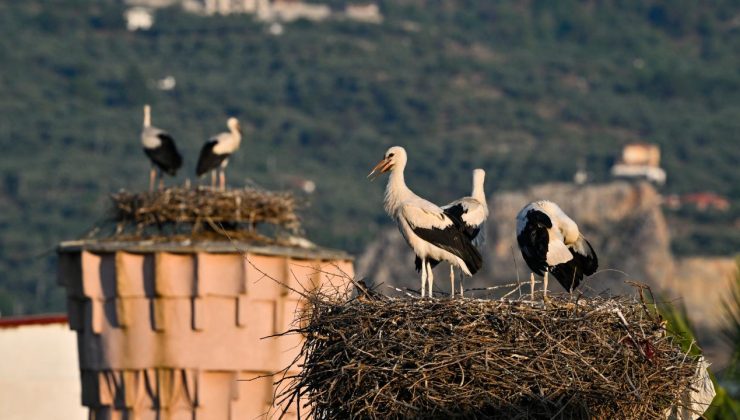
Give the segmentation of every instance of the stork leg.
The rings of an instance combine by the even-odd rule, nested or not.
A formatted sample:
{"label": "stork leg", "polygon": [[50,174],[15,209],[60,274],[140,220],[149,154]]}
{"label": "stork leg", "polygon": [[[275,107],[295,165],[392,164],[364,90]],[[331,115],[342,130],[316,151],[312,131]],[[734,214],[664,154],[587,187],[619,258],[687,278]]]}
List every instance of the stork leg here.
{"label": "stork leg", "polygon": [[434,279],[433,275],[433,271],[430,262],[427,262],[428,266],[428,294],[429,298],[433,297],[433,279]]}
{"label": "stork leg", "polygon": [[158,187],[160,191],[164,190],[164,178],[163,178],[160,173],[159,181],[159,185]]}
{"label": "stork leg", "polygon": [[215,189],[216,187],[216,179],[217,173],[216,175],[216,170],[212,170],[211,173],[211,187]]}
{"label": "stork leg", "polygon": [[223,191],[225,191],[226,187],[226,183],[225,170],[223,169],[221,169],[219,175],[220,175],[219,179],[220,185],[220,189]]}
{"label": "stork leg", "polygon": [[460,296],[462,299],[464,292],[463,294],[464,290],[463,283],[465,274],[461,271],[460,278]]}
{"label": "stork leg", "polygon": [[450,275],[451,291],[450,298],[454,297],[455,290],[454,287],[455,279],[454,270],[454,266],[452,265],[450,265]]}
{"label": "stork leg", "polygon": [[530,297],[532,301],[534,301],[535,287],[535,280],[534,273],[530,273]]}
{"label": "stork leg", "polygon": [[154,187],[156,176],[156,170],[153,166],[150,168],[149,185],[149,191],[152,192],[154,191]]}
{"label": "stork leg", "polygon": [[547,296],[548,284],[548,276],[549,272],[547,271],[545,271],[544,276],[544,281],[543,279],[544,284],[543,289],[543,302],[545,302],[545,304],[548,300]]}
{"label": "stork leg", "polygon": [[421,282],[421,291],[420,289],[421,297],[424,298],[425,296],[426,288],[427,274],[427,270],[426,259],[422,258]]}

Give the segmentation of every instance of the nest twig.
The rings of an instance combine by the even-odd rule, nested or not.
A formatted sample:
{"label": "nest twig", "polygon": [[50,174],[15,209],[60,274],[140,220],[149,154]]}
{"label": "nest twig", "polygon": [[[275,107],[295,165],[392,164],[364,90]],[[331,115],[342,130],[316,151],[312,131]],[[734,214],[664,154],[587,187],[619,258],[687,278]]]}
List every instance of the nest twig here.
{"label": "nest twig", "polygon": [[282,380],[278,402],[285,404],[301,399],[301,412],[317,419],[338,418],[566,418],[637,419],[665,417],[666,410],[680,403],[680,395],[693,385],[698,359],[682,352],[679,345],[665,331],[659,317],[639,301],[628,297],[583,299],[575,303],[565,298],[556,298],[546,307],[522,301],[459,299],[424,300],[363,294],[350,302],[320,294],[306,295],[310,303],[302,315],[298,327],[290,332],[305,335],[305,341],[296,363],[301,367],[300,373]]}
{"label": "nest twig", "polygon": [[[138,193],[123,190],[111,196],[112,201],[111,218],[117,225],[116,230],[119,235],[132,226],[138,234],[149,228],[155,228],[161,231],[167,226],[188,227],[193,235],[203,231],[224,232],[236,237],[245,231],[253,232],[257,224],[269,224],[296,233],[300,227],[300,221],[296,211],[299,204],[291,192],[276,192],[250,188],[236,189],[221,191],[208,188],[185,188],[175,187],[159,191]],[[258,236],[255,232],[246,236]]]}

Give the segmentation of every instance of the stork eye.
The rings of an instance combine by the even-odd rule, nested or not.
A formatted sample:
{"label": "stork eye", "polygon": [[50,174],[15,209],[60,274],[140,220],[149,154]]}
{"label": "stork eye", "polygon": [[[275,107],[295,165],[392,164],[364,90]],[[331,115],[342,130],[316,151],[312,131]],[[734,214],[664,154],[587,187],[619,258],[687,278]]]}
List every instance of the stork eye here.
{"label": "stork eye", "polygon": [[394,156],[394,153],[390,153],[388,156],[388,158],[390,158]]}

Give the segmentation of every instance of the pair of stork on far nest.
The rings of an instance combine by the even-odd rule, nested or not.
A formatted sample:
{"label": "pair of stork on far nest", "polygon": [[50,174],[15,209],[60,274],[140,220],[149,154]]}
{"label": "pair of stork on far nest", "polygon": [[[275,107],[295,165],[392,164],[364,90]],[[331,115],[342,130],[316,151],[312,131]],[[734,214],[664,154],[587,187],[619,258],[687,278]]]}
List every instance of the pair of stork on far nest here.
{"label": "pair of stork on far nest", "polygon": [[[173,137],[166,131],[151,125],[151,109],[149,105],[145,105],[143,127],[141,134],[141,142],[145,153],[151,161],[150,178],[150,192],[154,189],[156,179],[159,178],[159,188],[163,188],[162,172],[174,177],[182,165],[183,159],[175,144]],[[225,170],[230,156],[239,149],[242,137],[242,131],[238,120],[231,116],[227,121],[228,132],[221,132],[208,139],[201,149],[196,167],[196,175],[199,177],[211,171],[211,186],[215,188],[217,176],[219,183],[219,189],[225,190],[226,183]]]}
{"label": "pair of stork on far nest", "polygon": [[[388,149],[383,158],[372,170],[368,177],[374,179],[382,173],[390,171],[384,202],[385,211],[397,222],[400,232],[416,255],[415,268],[421,272],[421,296],[432,297],[433,281],[433,269],[441,260],[450,263],[451,296],[454,296],[455,268],[459,268],[463,275],[471,276],[481,269],[483,262],[481,252],[485,237],[485,224],[489,214],[483,186],[486,173],[481,169],[474,169],[472,194],[441,207],[414,194],[407,186],[404,179],[404,172],[407,162],[407,153],[403,147],[395,146]],[[531,270],[544,278],[544,298],[547,299],[548,274],[552,273],[558,281],[568,292],[572,292],[580,283],[585,275],[592,275],[598,267],[597,256],[589,242],[582,236],[575,222],[571,219],[553,202],[542,200],[527,204],[517,215],[517,241],[523,257]],[[532,296],[534,294],[534,273],[530,276]],[[464,292],[460,278],[460,296]]]}

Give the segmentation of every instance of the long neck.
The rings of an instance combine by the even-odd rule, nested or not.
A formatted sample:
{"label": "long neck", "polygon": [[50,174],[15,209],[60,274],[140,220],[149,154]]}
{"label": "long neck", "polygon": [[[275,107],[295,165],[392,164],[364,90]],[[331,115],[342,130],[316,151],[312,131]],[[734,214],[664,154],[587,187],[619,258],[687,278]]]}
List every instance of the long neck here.
{"label": "long neck", "polygon": [[241,141],[242,137],[241,133],[237,128],[233,127],[229,127],[230,131],[231,134],[237,147],[238,147]]}
{"label": "long neck", "polygon": [[150,127],[151,125],[151,121],[150,108],[148,105],[144,107],[144,118],[143,127]]}
{"label": "long neck", "polygon": [[397,167],[392,170],[386,187],[384,203],[384,208],[388,214],[395,218],[402,203],[407,199],[413,196],[413,192],[406,186],[404,178],[404,167]]}
{"label": "long neck", "polygon": [[[486,204],[487,201],[483,187],[483,181],[482,179],[478,182],[474,182],[471,196],[478,201],[484,204]],[[477,178],[476,181],[478,181]]]}

